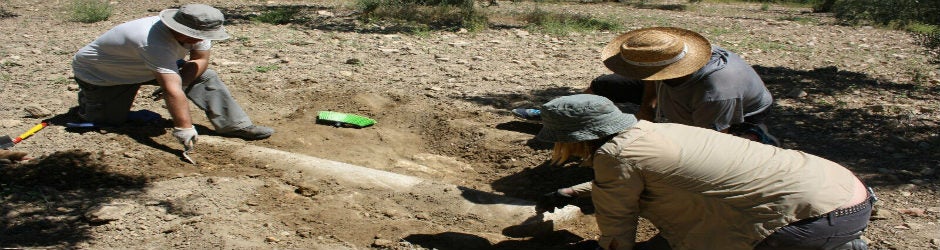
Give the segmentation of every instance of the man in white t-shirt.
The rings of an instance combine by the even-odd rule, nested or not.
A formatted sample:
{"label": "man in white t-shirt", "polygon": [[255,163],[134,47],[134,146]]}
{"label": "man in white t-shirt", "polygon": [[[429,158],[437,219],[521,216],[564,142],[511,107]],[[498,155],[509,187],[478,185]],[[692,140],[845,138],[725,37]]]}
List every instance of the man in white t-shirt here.
{"label": "man in white t-shirt", "polygon": [[268,138],[274,133],[273,129],[253,124],[247,114],[236,102],[215,71],[208,69],[211,44],[211,40],[221,40],[229,38],[223,26],[224,16],[218,9],[203,4],[189,4],[176,9],[164,9],[160,15],[133,20],[114,27],[77,52],[72,63],[75,79],[79,86],[79,114],[84,120],[102,125],[116,126],[125,123],[131,106],[141,85],[159,85],[163,93],[157,98],[163,98],[174,123],[173,135],[188,149],[196,142],[197,134],[190,115],[188,99],[205,112],[218,134],[252,140]]}

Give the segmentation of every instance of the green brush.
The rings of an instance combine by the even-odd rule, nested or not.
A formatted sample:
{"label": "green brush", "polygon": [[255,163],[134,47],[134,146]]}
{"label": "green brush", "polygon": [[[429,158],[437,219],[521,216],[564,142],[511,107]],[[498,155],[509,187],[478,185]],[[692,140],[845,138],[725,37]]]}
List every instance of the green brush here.
{"label": "green brush", "polygon": [[331,125],[338,127],[352,127],[361,128],[370,126],[375,124],[377,122],[375,120],[365,117],[357,115],[337,112],[329,111],[319,111],[317,118],[317,123]]}

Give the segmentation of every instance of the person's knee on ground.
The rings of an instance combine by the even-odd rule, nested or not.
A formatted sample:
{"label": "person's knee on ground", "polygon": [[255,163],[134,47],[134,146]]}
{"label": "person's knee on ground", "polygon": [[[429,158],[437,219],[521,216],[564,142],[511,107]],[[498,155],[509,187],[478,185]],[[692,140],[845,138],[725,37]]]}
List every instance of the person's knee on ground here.
{"label": "person's knee on ground", "polygon": [[127,117],[140,86],[139,84],[131,85],[105,86],[96,86],[77,80],[81,89],[78,94],[78,103],[79,105],[77,114],[83,121],[104,125],[117,126],[122,125],[127,122]]}

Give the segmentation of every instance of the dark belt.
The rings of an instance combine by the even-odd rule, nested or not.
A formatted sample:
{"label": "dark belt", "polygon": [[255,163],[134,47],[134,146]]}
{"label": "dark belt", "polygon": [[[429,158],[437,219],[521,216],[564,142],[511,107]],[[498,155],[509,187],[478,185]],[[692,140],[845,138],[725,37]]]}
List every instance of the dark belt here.
{"label": "dark belt", "polygon": [[868,192],[866,200],[850,207],[834,210],[826,214],[823,214],[817,217],[839,217],[854,214],[861,211],[868,209],[877,201],[877,197],[874,194],[872,189],[868,187]]}

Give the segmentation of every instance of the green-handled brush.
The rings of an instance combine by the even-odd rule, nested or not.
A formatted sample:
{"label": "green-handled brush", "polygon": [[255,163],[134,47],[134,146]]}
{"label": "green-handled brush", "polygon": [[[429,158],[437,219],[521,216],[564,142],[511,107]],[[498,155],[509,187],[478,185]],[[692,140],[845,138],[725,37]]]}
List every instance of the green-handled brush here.
{"label": "green-handled brush", "polygon": [[317,123],[331,125],[338,127],[351,127],[362,128],[370,126],[375,124],[377,122],[375,120],[365,117],[357,115],[337,112],[329,111],[319,111],[317,118]]}

